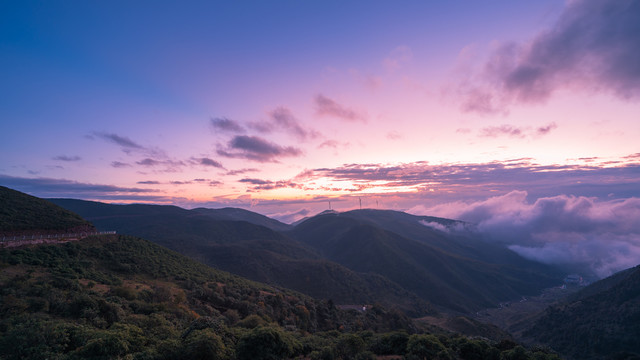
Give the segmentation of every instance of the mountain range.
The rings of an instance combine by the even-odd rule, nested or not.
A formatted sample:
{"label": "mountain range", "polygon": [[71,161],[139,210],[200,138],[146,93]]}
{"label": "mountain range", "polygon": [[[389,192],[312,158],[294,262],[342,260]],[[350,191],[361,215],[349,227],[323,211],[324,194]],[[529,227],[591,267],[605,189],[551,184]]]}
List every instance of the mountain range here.
{"label": "mountain range", "polygon": [[[240,209],[183,209],[169,206],[115,205],[65,199],[53,200],[89,214],[99,230],[123,229],[157,235],[156,241],[190,250],[198,262],[152,242],[125,235],[90,236],[79,241],[62,240],[57,243],[0,248],[0,359],[53,359],[106,358],[182,359],[193,358],[245,359],[306,357],[312,359],[335,358],[372,358],[394,354],[412,358],[434,357],[452,359],[560,359],[554,350],[567,359],[640,359],[640,266],[622,271],[574,292],[536,314],[526,313],[518,327],[529,349],[517,344],[503,331],[456,313],[461,308],[472,308],[492,299],[468,299],[493,294],[502,297],[531,290],[532,279],[526,287],[527,276],[554,276],[556,270],[526,261],[477,235],[470,224],[453,220],[416,216],[394,211],[362,210],[340,213],[327,211],[292,226]],[[4,235],[32,233],[58,233],[76,229],[95,230],[92,223],[67,208],[0,186],[0,233]],[[321,288],[316,298],[278,286],[255,282],[200,264],[207,261],[218,261],[225,266],[257,275],[267,270],[269,280],[291,283],[310,292]],[[370,296],[364,311],[342,310],[361,306],[335,306],[334,298]],[[455,281],[483,285],[460,290]],[[406,317],[412,314],[429,314],[418,322]],[[482,338],[469,339],[448,331],[461,332]],[[197,250],[219,251],[217,256]],[[380,299],[396,309],[381,304]]]}
{"label": "mountain range", "polygon": [[172,206],[150,205],[115,205],[71,199],[48,199],[53,203],[79,214],[101,230],[112,230],[145,238],[209,265],[258,281],[293,289],[317,298],[331,299],[337,303],[350,304],[366,304],[375,302],[396,306],[415,315],[429,314],[435,310],[468,313],[509,300],[538,293],[544,288],[560,284],[563,274],[556,269],[527,260],[508,249],[484,240],[467,223],[446,219],[417,216],[390,210],[358,210],[340,213],[326,212],[291,226],[252,212],[233,208],[188,210]]}

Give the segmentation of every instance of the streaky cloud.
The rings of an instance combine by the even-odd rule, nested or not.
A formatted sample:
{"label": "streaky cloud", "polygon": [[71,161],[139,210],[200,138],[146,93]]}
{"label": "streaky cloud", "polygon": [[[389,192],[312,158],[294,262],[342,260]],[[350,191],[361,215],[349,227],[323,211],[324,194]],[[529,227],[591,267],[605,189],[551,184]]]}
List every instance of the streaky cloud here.
{"label": "streaky cloud", "polygon": [[210,118],[210,125],[212,129],[226,132],[239,133],[244,133],[246,132],[245,128],[236,121],[223,117],[216,118]]}
{"label": "streaky cloud", "polygon": [[51,158],[54,160],[69,162],[73,162],[80,161],[81,159],[81,157],[77,156],[72,156],[61,155]]}
{"label": "streaky cloud", "polygon": [[366,117],[363,115],[353,110],[338,103],[332,99],[320,94],[315,97],[316,113],[321,116],[328,116],[338,118],[347,121],[359,121],[366,122]]}
{"label": "streaky cloud", "polygon": [[127,137],[118,135],[114,133],[98,132],[94,132],[93,135],[106,141],[113,143],[122,147],[126,149],[137,149],[141,150],[145,148]]}
{"label": "streaky cloud", "polygon": [[258,162],[277,162],[279,157],[297,157],[303,154],[302,150],[291,146],[281,146],[256,136],[249,136],[242,135],[233,137],[229,142],[226,148],[218,148],[217,153],[222,156],[232,158],[242,158]]}

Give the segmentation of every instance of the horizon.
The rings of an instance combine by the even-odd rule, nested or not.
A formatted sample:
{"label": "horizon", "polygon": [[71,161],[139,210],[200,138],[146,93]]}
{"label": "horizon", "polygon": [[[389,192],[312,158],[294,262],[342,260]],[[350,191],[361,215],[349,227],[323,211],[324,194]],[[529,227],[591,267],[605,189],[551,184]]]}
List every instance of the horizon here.
{"label": "horizon", "polygon": [[531,258],[554,258],[565,250],[579,257],[581,244],[590,244],[593,254],[614,243],[615,259],[640,260],[640,184],[640,74],[638,70],[640,6],[636,1],[568,1],[554,0],[514,2],[504,0],[490,3],[408,1],[401,6],[384,2],[308,2],[280,1],[247,5],[198,1],[187,4],[155,3],[18,2],[1,5],[0,64],[6,75],[1,84],[0,184],[42,198],[69,198],[115,203],[140,203],[212,208],[235,207],[246,209],[289,223],[328,208],[344,211],[366,206],[476,222],[504,238],[504,228],[528,241],[519,251]]}

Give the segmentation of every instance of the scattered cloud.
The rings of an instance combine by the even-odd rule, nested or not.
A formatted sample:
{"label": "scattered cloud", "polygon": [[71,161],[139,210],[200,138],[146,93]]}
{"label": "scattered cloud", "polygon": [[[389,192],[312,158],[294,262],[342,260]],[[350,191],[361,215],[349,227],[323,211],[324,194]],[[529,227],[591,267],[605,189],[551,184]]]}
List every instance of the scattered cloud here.
{"label": "scattered cloud", "polygon": [[205,157],[199,158],[195,158],[191,157],[191,162],[200,165],[224,169],[223,165],[219,162],[212,159]]}
{"label": "scattered cloud", "polygon": [[192,182],[190,181],[170,181],[169,183],[172,185],[185,185],[192,184]]}
{"label": "scattered cloud", "polygon": [[480,137],[496,137],[500,136],[505,135],[512,137],[524,138],[522,128],[514,127],[510,125],[502,125],[500,126],[496,126],[486,127],[481,130]]}
{"label": "scattered cloud", "polygon": [[284,147],[256,136],[242,136],[236,136],[230,140],[226,148],[218,148],[217,153],[222,156],[232,158],[240,158],[260,162],[277,162],[279,157],[297,157],[302,155],[302,150],[289,146]]}
{"label": "scattered cloud", "polygon": [[399,140],[403,138],[403,135],[396,131],[391,131],[386,134],[387,139],[392,140]]}
{"label": "scattered cloud", "polygon": [[120,146],[124,149],[131,150],[135,149],[136,150],[141,150],[146,149],[127,137],[118,135],[114,133],[98,132],[94,132],[93,135],[104,140],[115,144]]}
{"label": "scattered cloud", "polygon": [[269,113],[269,115],[275,125],[280,128],[287,132],[292,134],[300,140],[305,140],[308,138],[315,138],[319,136],[319,132],[312,130],[307,130],[302,127],[292,113],[291,110],[285,107],[278,107]]}
{"label": "scattered cloud", "polygon": [[344,106],[338,103],[332,99],[320,94],[315,97],[316,113],[321,116],[326,116],[335,117],[347,121],[359,121],[366,122],[366,116],[357,112],[350,108]]}
{"label": "scattered cloud", "polygon": [[413,57],[413,52],[407,45],[402,45],[397,47],[383,60],[383,64],[386,69],[391,72],[397,71],[403,66],[408,63],[412,61]]}
{"label": "scattered cloud", "polygon": [[81,159],[81,157],[77,156],[72,156],[61,155],[54,157],[51,159],[60,161],[71,162],[80,161]]}
{"label": "scattered cloud", "polygon": [[347,142],[339,142],[335,140],[327,140],[318,145],[318,148],[331,148],[336,149],[340,147],[344,148],[348,148],[351,144]]}
{"label": "scattered cloud", "polygon": [[237,181],[239,181],[239,182],[252,184],[255,185],[261,185],[270,184],[273,182],[271,181],[266,180],[251,178],[244,178]]}
{"label": "scattered cloud", "polygon": [[214,131],[219,131],[237,133],[243,133],[246,131],[245,128],[236,121],[227,118],[221,117],[223,118],[210,118],[210,125]]}
{"label": "scattered cloud", "polygon": [[637,40],[640,35],[640,2],[625,0],[606,0],[602,1],[569,1],[554,26],[542,32],[526,43],[503,43],[496,47],[481,72],[463,82],[460,87],[464,97],[462,110],[483,113],[504,113],[511,103],[543,103],[559,89],[577,89],[590,92],[609,92],[622,99],[630,99],[640,97],[640,73],[637,60],[640,56],[640,44]]}
{"label": "scattered cloud", "polygon": [[144,159],[134,162],[138,165],[153,168],[160,167],[164,167],[163,172],[177,172],[181,171],[181,167],[185,166],[185,163],[183,161],[167,160],[159,160],[151,158],[144,158]]}
{"label": "scattered cloud", "polygon": [[0,175],[0,181],[3,185],[26,193],[35,194],[40,197],[50,198],[55,197],[98,198],[107,198],[117,196],[128,196],[153,192],[155,190],[126,187],[121,187],[110,185],[83,183],[64,179],[42,178],[30,178],[16,177],[5,175]]}
{"label": "scattered cloud", "polygon": [[438,205],[428,210],[430,215],[454,218],[476,223],[478,230],[488,235],[492,239],[506,243],[511,249],[528,258],[547,263],[570,266],[589,270],[599,277],[604,277],[623,269],[640,264],[640,224],[637,220],[640,216],[640,198],[630,198],[602,201],[590,197],[567,195],[560,195],[549,197],[541,197],[531,201],[527,200],[529,194],[525,191],[513,191],[506,194],[471,203],[456,202]]}
{"label": "scattered cloud", "polygon": [[231,170],[226,173],[226,175],[231,175],[231,176],[235,175],[239,175],[244,174],[250,172],[259,172],[260,170],[256,168],[242,168],[244,169]]}
{"label": "scattered cloud", "polygon": [[131,167],[131,165],[130,164],[117,161],[113,161],[110,165],[115,168],[122,168]]}
{"label": "scattered cloud", "polygon": [[151,185],[155,185],[162,184],[158,181],[154,181],[148,180],[150,181],[138,181],[137,184]]}
{"label": "scattered cloud", "polygon": [[554,122],[551,123],[545,126],[539,127],[536,130],[537,135],[546,135],[550,133],[553,130],[557,128],[557,124]]}
{"label": "scattered cloud", "polygon": [[482,137],[487,137],[494,138],[504,136],[516,138],[524,138],[528,136],[533,137],[538,137],[548,135],[553,130],[557,128],[556,122],[553,122],[547,125],[539,127],[533,130],[529,127],[518,127],[506,124],[498,126],[492,126],[481,128],[479,136]]}

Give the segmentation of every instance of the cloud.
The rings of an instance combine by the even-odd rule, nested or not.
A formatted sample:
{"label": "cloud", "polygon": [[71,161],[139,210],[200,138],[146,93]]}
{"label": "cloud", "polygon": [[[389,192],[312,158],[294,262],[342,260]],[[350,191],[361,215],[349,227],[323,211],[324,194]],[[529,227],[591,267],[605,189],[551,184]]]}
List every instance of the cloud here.
{"label": "cloud", "polygon": [[349,108],[344,106],[325,96],[320,94],[315,97],[316,113],[321,116],[327,116],[339,118],[346,121],[361,121],[366,122],[366,117],[363,115]]}
{"label": "cloud", "polygon": [[139,150],[144,150],[145,148],[127,137],[122,136],[112,133],[98,132],[94,132],[93,135],[97,136],[97,137],[120,146],[125,149],[132,150],[134,149]]}
{"label": "cloud", "polygon": [[242,125],[235,121],[227,118],[210,118],[210,125],[212,129],[226,132],[239,133],[243,133],[246,131]]}
{"label": "cloud", "polygon": [[269,113],[272,120],[276,126],[293,135],[300,140],[305,140],[308,138],[314,138],[319,135],[317,131],[309,130],[304,129],[299,123],[292,113],[291,110],[285,107],[278,107]]}
{"label": "cloud", "polygon": [[496,126],[486,127],[481,130],[480,137],[496,137],[500,136],[505,135],[512,137],[524,138],[522,128],[514,127],[510,125],[502,125],[500,126]]}
{"label": "cloud", "polygon": [[320,149],[325,148],[331,148],[336,149],[339,147],[346,148],[350,147],[351,144],[348,142],[339,142],[335,140],[326,140],[316,147]]}
{"label": "cloud", "polygon": [[539,127],[536,129],[536,133],[539,135],[546,135],[552,131],[553,130],[557,128],[557,124],[554,122],[551,123],[545,126]]}
{"label": "cloud", "polygon": [[145,158],[135,162],[138,166],[139,165],[152,168],[161,167],[159,166],[166,167],[161,171],[166,172],[177,172],[181,171],[181,167],[185,166],[185,163],[183,161],[165,160],[159,160],[151,158]]}
{"label": "cloud", "polygon": [[543,103],[559,89],[568,89],[592,92],[606,92],[627,100],[636,99],[640,94],[640,66],[637,60],[640,56],[640,27],[640,3],[632,0],[616,0],[588,1],[569,1],[566,7],[553,27],[540,33],[527,43],[504,43],[496,47],[480,73],[474,78],[467,79],[460,86],[465,98],[462,104],[462,110],[484,113],[505,112],[507,107],[514,102],[525,103]]}
{"label": "cloud", "polygon": [[162,184],[158,181],[138,181],[137,184],[151,185],[155,185]]}
{"label": "cloud", "polygon": [[113,161],[110,165],[115,168],[120,168],[131,167],[131,165],[130,164],[117,161]]}
{"label": "cloud", "polygon": [[387,139],[392,140],[399,140],[403,138],[403,135],[400,133],[396,131],[391,131],[386,134]]}
{"label": "cloud", "polygon": [[367,188],[371,192],[397,192],[412,193],[433,199],[447,200],[456,196],[477,198],[491,194],[504,194],[514,189],[526,189],[532,195],[538,197],[561,193],[609,198],[623,198],[637,195],[637,179],[640,174],[640,164],[636,161],[614,163],[606,160],[596,161],[590,160],[574,165],[539,165],[531,162],[531,159],[514,159],[500,162],[457,164],[430,164],[423,161],[395,164],[348,164],[333,168],[317,168],[309,175],[308,184],[317,179],[323,179],[322,183],[332,188],[338,188],[348,191],[356,191]]}
{"label": "cloud", "polygon": [[260,162],[276,162],[279,157],[297,157],[302,155],[302,151],[297,148],[289,146],[285,147],[270,142],[262,138],[255,136],[235,136],[228,144],[226,149],[220,148],[216,151],[219,155],[231,158],[243,158],[249,160]]}
{"label": "cloud", "polygon": [[223,165],[219,162],[209,158],[205,157],[201,158],[191,158],[191,161],[196,163],[197,164],[212,167],[224,169]]}
{"label": "cloud", "polygon": [[539,127],[534,130],[528,127],[518,127],[506,124],[498,126],[490,126],[481,129],[479,136],[484,137],[497,138],[495,137],[506,136],[516,138],[524,138],[528,136],[533,137],[538,137],[547,135],[558,126],[553,122],[547,125]]}
{"label": "cloud", "polygon": [[239,182],[252,184],[255,185],[261,185],[270,184],[273,182],[271,181],[266,180],[251,178],[244,178],[237,181],[239,181]]}
{"label": "cloud", "polygon": [[30,178],[16,177],[5,175],[0,175],[0,183],[4,186],[37,196],[50,198],[55,197],[88,198],[110,198],[132,196],[136,197],[140,194],[144,194],[153,192],[155,190],[126,187],[121,187],[110,185],[83,183],[64,179],[42,178]]}
{"label": "cloud", "polygon": [[259,172],[260,170],[256,168],[242,168],[244,169],[231,170],[226,173],[226,175],[237,175],[244,174],[250,172]]}
{"label": "cloud", "polygon": [[60,161],[71,162],[80,161],[81,159],[81,157],[77,156],[72,156],[61,155],[54,157],[51,159]]}
{"label": "cloud", "polygon": [[269,217],[277,220],[287,224],[290,224],[303,218],[311,213],[310,209],[304,208],[303,209],[284,212],[273,213],[266,215]]}
{"label": "cloud", "polygon": [[413,59],[413,52],[407,45],[402,45],[395,48],[383,61],[384,66],[388,71],[393,72],[399,70],[403,66],[408,63]]}
{"label": "cloud", "polygon": [[321,134],[317,131],[312,129],[307,129],[302,126],[297,118],[296,118],[288,107],[280,106],[269,112],[268,111],[269,120],[252,122],[248,126],[258,132],[264,134],[271,133],[275,131],[279,131],[290,134],[297,138],[299,140],[304,140],[317,138]]}
{"label": "cloud", "polygon": [[542,262],[581,268],[585,271],[589,270],[598,277],[604,277],[626,268],[640,264],[640,198],[631,198],[603,201],[584,196],[562,195],[538,198],[532,201],[527,200],[528,195],[527,191],[513,191],[507,194],[471,203],[456,202],[438,205],[427,210],[430,215],[454,218],[476,223],[477,229],[494,239],[505,243],[513,250],[525,257]]}

